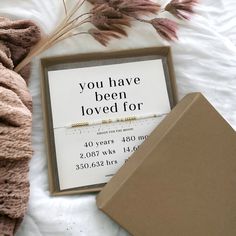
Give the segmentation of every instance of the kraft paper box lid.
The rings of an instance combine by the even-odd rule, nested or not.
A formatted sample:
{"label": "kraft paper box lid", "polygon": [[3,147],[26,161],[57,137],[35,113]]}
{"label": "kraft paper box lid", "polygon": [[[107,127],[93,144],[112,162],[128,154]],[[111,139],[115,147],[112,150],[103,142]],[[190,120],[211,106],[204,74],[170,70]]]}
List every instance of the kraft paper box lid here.
{"label": "kraft paper box lid", "polygon": [[194,93],[186,96],[169,114],[103,189],[97,197],[97,206],[133,235],[140,236],[236,236],[236,133],[200,93]]}

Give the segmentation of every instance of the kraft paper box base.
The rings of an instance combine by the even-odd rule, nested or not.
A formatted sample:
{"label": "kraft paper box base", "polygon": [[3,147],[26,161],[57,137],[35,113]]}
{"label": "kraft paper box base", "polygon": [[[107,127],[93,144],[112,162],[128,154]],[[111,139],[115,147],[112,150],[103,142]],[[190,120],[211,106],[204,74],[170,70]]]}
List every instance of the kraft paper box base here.
{"label": "kraft paper box base", "polygon": [[133,235],[138,236],[236,236],[236,133],[200,93],[194,93],[186,96],[172,111],[152,133],[147,139],[103,189],[97,198],[97,206]]}

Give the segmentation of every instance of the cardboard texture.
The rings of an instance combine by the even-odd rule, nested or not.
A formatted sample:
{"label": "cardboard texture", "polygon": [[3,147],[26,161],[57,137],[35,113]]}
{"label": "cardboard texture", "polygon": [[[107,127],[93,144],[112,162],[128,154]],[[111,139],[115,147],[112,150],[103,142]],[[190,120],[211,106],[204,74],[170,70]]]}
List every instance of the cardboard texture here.
{"label": "cardboard texture", "polygon": [[141,146],[103,189],[97,198],[97,206],[132,234],[138,236],[236,236],[236,133],[200,93],[194,93],[186,96],[161,123]]}

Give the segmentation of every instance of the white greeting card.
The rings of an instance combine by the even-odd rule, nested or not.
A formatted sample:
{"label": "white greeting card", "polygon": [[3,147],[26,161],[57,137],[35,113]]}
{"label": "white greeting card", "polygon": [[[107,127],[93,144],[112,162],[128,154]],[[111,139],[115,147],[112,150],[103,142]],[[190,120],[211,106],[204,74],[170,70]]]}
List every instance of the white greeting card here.
{"label": "white greeting card", "polygon": [[[171,109],[168,94],[162,59],[149,60],[97,66],[58,70],[52,70],[48,72],[48,78],[50,98],[57,167],[60,190],[68,189],[106,183],[116,172],[147,137],[150,133]],[[124,122],[120,120],[130,120]]]}

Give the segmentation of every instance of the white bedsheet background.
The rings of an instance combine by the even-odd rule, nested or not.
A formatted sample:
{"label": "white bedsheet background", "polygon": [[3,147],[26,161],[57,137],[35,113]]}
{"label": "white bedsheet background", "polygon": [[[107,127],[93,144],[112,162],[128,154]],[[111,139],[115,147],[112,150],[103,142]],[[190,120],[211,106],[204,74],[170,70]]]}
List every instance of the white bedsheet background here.
{"label": "white bedsheet background", "polygon": [[[33,126],[33,144],[35,152],[31,164],[30,172],[31,192],[28,210],[23,223],[16,236],[78,236],[124,236],[128,234],[95,207],[95,194],[88,194],[64,197],[50,197],[48,189],[47,170],[45,148],[43,134],[42,112],[40,98],[40,78],[39,57],[99,51],[107,51],[154,46],[166,44],[159,38],[151,27],[141,24],[135,24],[134,28],[130,29],[129,38],[113,41],[106,49],[87,36],[83,36],[67,40],[57,45],[35,59],[32,65],[32,72],[30,88],[34,103]],[[196,9],[197,14],[193,17],[191,22],[180,22],[179,41],[172,44],[179,98],[190,92],[199,91],[203,93],[231,125],[236,129],[236,0],[202,0],[200,4]],[[50,32],[63,14],[62,0],[10,0],[0,0],[0,15],[18,19],[27,18],[34,20],[43,28],[46,33]]]}

